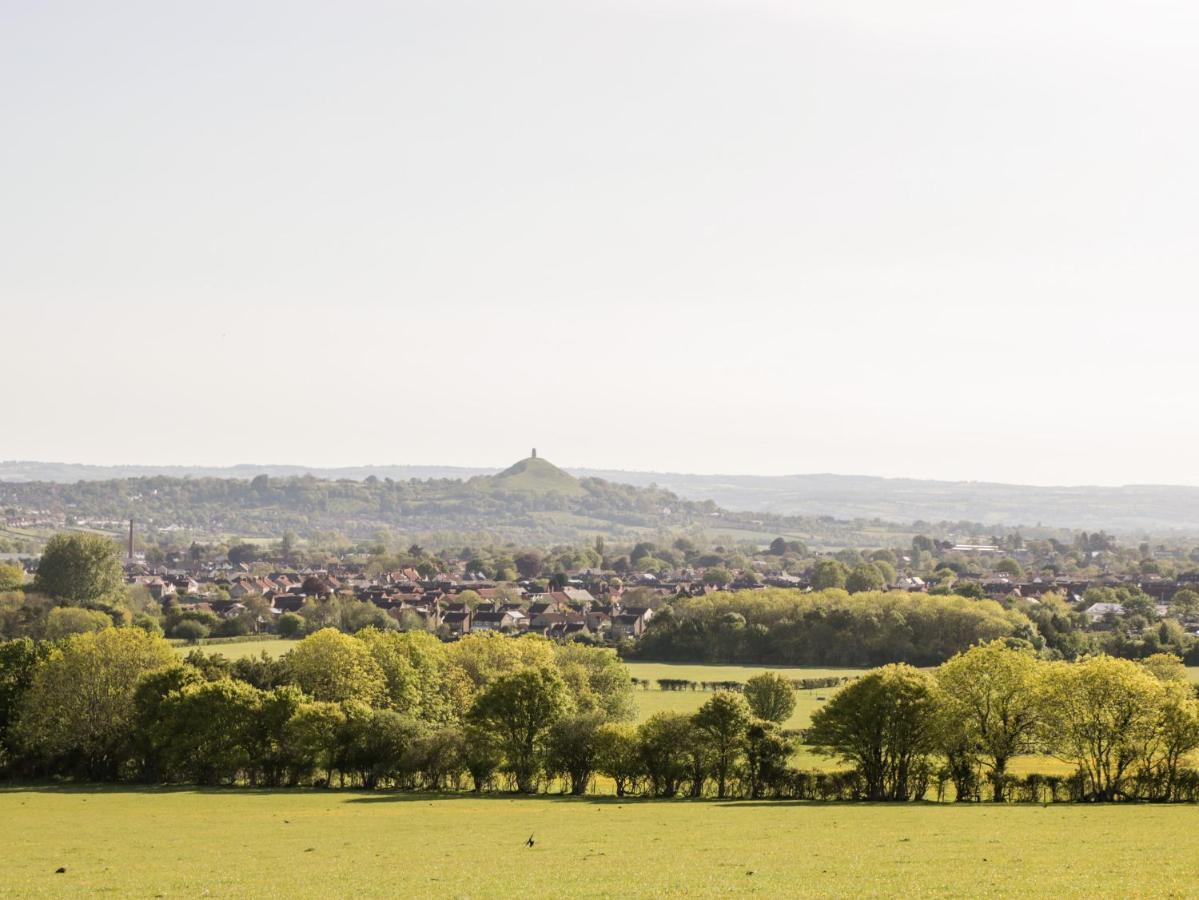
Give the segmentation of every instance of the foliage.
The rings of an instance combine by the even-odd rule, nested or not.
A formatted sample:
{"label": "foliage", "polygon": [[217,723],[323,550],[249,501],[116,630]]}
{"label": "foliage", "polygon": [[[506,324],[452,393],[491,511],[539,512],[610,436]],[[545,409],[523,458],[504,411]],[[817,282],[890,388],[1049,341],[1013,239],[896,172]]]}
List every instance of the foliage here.
{"label": "foliage", "polygon": [[366,644],[355,638],[331,629],[322,629],[301,641],[288,655],[288,664],[295,682],[307,695],[319,701],[334,702],[361,700],[369,704],[377,703],[386,693],[387,685],[384,672]]}
{"label": "foliage", "polygon": [[700,709],[693,718],[694,726],[711,750],[719,798],[725,798],[729,777],[742,749],[742,744],[746,729],[751,721],[750,708],[744,697],[737,693],[728,691],[718,691]]}
{"label": "foliage", "polygon": [[547,739],[546,771],[550,773],[561,774],[566,778],[571,795],[582,795],[587,789],[600,761],[601,740],[599,736],[600,730],[606,723],[603,712],[593,710],[569,715],[559,719],[551,725]]}
{"label": "foliage", "polygon": [[906,800],[922,795],[921,778],[923,769],[938,745],[939,721],[935,683],[930,676],[908,665],[895,664],[873,671],[840,690],[829,703],[816,712],[805,740],[825,754],[836,756],[854,764],[863,777],[865,798],[872,800]]}
{"label": "foliage", "polygon": [[1013,636],[1033,636],[1033,626],[1023,614],[1005,609],[992,601],[969,601],[959,597],[900,592],[848,594],[834,590],[809,593],[769,588],[761,590],[724,592],[676,600],[666,613],[655,616],[635,650],[636,658],[668,661],[713,662],[819,666],[867,666],[903,661],[916,665],[935,665],[978,642]]}
{"label": "foliage", "polygon": [[689,773],[688,745],[691,739],[692,725],[691,717],[681,713],[661,712],[653,715],[639,728],[638,747],[642,769],[650,794],[659,797],[674,797]]}
{"label": "foliage", "polygon": [[101,611],[76,607],[58,607],[48,611],[44,631],[45,637],[50,640],[59,640],[75,634],[97,631],[110,627],[114,624],[111,616]]}
{"label": "foliage", "polygon": [[21,701],[16,728],[16,741],[43,764],[56,763],[65,770],[82,772],[93,778],[114,778],[127,756],[134,710],[133,694],[142,675],[175,663],[175,657],[169,645],[139,629],[112,629],[72,636],[57,647],[38,665],[29,688]]}
{"label": "foliage", "polygon": [[110,538],[85,532],[57,533],[48,541],[39,561],[35,584],[37,591],[53,598],[76,603],[98,602],[123,596],[124,578],[117,546]]}
{"label": "foliage", "polygon": [[1013,757],[1033,750],[1037,721],[1037,697],[1038,663],[1030,651],[1010,648],[1001,640],[972,648],[950,659],[937,670],[936,676],[942,695],[947,731],[956,747],[964,746],[984,759],[990,771],[996,800],[1002,800],[1008,764]]}
{"label": "foliage", "polygon": [[515,779],[517,790],[528,794],[535,789],[537,774],[541,768],[547,732],[570,709],[571,699],[561,676],[551,668],[527,668],[498,677],[477,697],[469,713],[470,723],[494,735],[503,751],[507,768]]}
{"label": "foliage", "polygon": [[744,687],[744,695],[754,716],[760,719],[778,724],[786,721],[792,714],[796,705],[795,692],[789,680],[778,673],[766,672],[748,679]]}
{"label": "foliage", "polygon": [[0,593],[18,590],[24,585],[26,579],[24,569],[19,565],[0,561]]}
{"label": "foliage", "polygon": [[1072,663],[1049,663],[1040,681],[1038,705],[1042,744],[1051,753],[1077,766],[1086,779],[1087,797],[1097,800],[1113,800],[1128,796],[1128,779],[1138,759],[1143,759],[1143,748],[1153,740],[1163,684],[1135,662],[1099,656]]}

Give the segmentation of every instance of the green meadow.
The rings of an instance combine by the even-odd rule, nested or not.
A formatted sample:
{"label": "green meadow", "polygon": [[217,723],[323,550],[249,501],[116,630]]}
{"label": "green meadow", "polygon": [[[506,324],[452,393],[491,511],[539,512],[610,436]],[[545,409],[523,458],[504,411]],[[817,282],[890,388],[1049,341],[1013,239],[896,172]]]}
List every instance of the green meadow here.
{"label": "green meadow", "polygon": [[99,788],[0,789],[0,897],[38,897],[104,894],[140,897],[524,897],[799,896],[1199,896],[1199,836],[1193,808],[1184,806],[1022,806],[888,805],[795,803],[437,796],[329,791],[184,790]]}

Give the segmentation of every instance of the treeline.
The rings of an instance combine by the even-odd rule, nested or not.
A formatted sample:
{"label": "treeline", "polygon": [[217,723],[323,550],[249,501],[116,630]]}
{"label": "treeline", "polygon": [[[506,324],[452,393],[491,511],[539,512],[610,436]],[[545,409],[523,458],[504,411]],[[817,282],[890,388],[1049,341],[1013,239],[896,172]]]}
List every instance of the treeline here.
{"label": "treeline", "polygon": [[[854,766],[846,789],[855,799],[904,801],[951,796],[959,801],[995,799],[1115,801],[1122,800],[1176,801],[1197,799],[1199,774],[1191,765],[1199,743],[1199,701],[1179,658],[1160,654],[1139,663],[1100,655],[1075,662],[1044,662],[1028,650],[995,641],[959,654],[931,673],[902,664],[885,666],[853,681],[816,712],[804,738],[811,746]],[[1014,757],[1041,753],[1070,764],[1073,776],[1015,778],[1008,770]]]}
{"label": "treeline", "polygon": [[[1199,701],[1177,657],[1158,656],[1139,663],[1099,656],[1073,663],[1040,661],[1030,650],[997,641],[973,647],[931,672],[889,664],[842,686],[801,735],[782,729],[796,707],[792,680],[769,672],[749,679],[739,692],[718,690],[693,714],[662,712],[635,726],[628,672],[610,651],[479,634],[447,646],[424,634],[319,632],[282,657],[230,661],[195,651],[182,661],[167,643],[139,629],[123,628],[72,636],[60,642],[12,641],[0,644],[0,773],[13,778],[76,778],[96,781],[449,790],[591,791],[607,778],[618,795],[848,800],[1191,801],[1199,795],[1199,772],[1190,766],[1199,745]],[[1074,774],[1012,776],[1012,759],[1039,753],[1067,763]],[[803,772],[790,764],[799,741],[851,767],[839,772]]]}
{"label": "treeline", "polygon": [[564,738],[632,717],[631,681],[612,651],[491,635],[474,635],[448,646],[427,634],[366,631],[352,637],[329,629],[306,638],[284,657],[229,661],[195,652],[184,662],[166,642],[137,628],[111,628],[51,642],[24,639],[0,643],[0,770],[10,776],[169,783],[289,785],[331,783],[428,787],[458,786],[468,774],[478,790],[497,783],[533,791],[556,758],[551,756],[550,731]]}
{"label": "treeline", "polygon": [[1037,631],[1026,616],[991,601],[893,591],[849,594],[839,589],[804,593],[781,588],[749,591],[722,592],[678,600],[659,610],[633,652],[637,658],[658,661],[842,667],[866,667],[902,660],[917,665],[936,665],[975,643],[1008,637],[1035,640]]}

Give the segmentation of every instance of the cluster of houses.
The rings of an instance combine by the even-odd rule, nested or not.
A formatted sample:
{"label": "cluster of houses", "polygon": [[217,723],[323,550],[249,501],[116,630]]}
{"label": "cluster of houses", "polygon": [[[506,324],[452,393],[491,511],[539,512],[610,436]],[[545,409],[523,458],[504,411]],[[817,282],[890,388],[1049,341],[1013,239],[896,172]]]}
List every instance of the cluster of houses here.
{"label": "cluster of houses", "polygon": [[412,568],[370,577],[352,566],[254,574],[245,566],[210,566],[202,573],[148,567],[140,562],[126,564],[127,582],[144,587],[156,601],[186,610],[210,612],[222,618],[234,618],[247,613],[251,599],[261,598],[260,626],[272,631],[272,618],[299,611],[309,602],[347,593],[381,608],[403,628],[421,628],[453,637],[482,630],[512,634],[536,633],[553,638],[585,638],[616,643],[640,638],[661,599],[676,592],[676,586],[655,587],[632,594],[589,572],[572,578],[558,590],[540,590],[527,581],[504,585],[477,579],[442,577],[424,578]]}
{"label": "cluster of houses", "polygon": [[[381,608],[405,629],[422,628],[452,637],[482,630],[514,634],[534,633],[556,638],[584,638],[615,643],[639,638],[663,599],[722,590],[771,586],[804,589],[811,586],[806,578],[792,575],[740,576],[724,588],[703,583],[702,573],[682,573],[690,577],[664,579],[649,575],[636,575],[627,584],[608,573],[589,570],[576,573],[549,590],[534,582],[496,583],[462,572],[426,577],[412,567],[373,576],[352,562],[327,568],[260,572],[261,567],[207,562],[188,570],[154,567],[131,559],[126,565],[127,581],[144,586],[156,600],[230,619],[245,614],[252,598],[263,630],[273,630],[273,621],[283,614],[301,610],[307,602],[346,593]],[[1137,586],[1156,602],[1159,614],[1165,615],[1170,597],[1182,587],[1199,587],[1199,575],[1173,579],[1108,575],[1090,579],[1047,576],[1021,579],[1000,575],[962,579],[976,583],[985,595],[999,601],[1018,597],[1033,602],[1051,590],[1080,605],[1088,588]],[[1083,612],[1095,626],[1125,614],[1119,603],[1094,603]],[[902,574],[892,589],[920,592],[930,588],[920,576]]]}

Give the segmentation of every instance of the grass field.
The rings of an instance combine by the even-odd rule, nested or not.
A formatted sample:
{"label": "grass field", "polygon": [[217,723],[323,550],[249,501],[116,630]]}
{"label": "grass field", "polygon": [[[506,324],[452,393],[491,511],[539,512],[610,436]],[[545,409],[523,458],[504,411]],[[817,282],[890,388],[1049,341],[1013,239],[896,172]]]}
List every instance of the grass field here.
{"label": "grass field", "polygon": [[[316,897],[339,896],[469,897],[551,896],[620,897],[751,895],[763,896],[1195,896],[1199,891],[1199,836],[1193,808],[1177,806],[1081,806],[827,805],[778,802],[657,801],[485,798],[308,791],[68,789],[0,789],[0,897],[37,897],[104,893],[139,897]],[[522,845],[531,833],[537,842],[531,850]]]}
{"label": "grass field", "polygon": [[[718,666],[632,662],[627,665],[633,677],[650,680],[653,684],[647,691],[636,687],[634,694],[638,709],[638,721],[642,720],[659,711],[694,712],[713,694],[709,691],[663,691],[656,688],[656,679],[672,678],[696,681],[745,681],[757,674],[769,671],[777,672],[791,678],[839,676],[860,674],[861,670],[847,669],[806,668],[800,669],[739,666]],[[833,688],[796,691],[796,711],[784,724],[785,728],[798,729],[808,726],[812,714],[823,702],[818,698],[832,696]]]}
{"label": "grass field", "polygon": [[175,651],[183,657],[195,649],[199,649],[206,653],[224,655],[229,661],[259,655],[264,651],[273,656],[281,656],[296,645],[295,641],[272,638],[266,639],[225,643],[204,643],[197,646],[180,644],[175,645]]}

